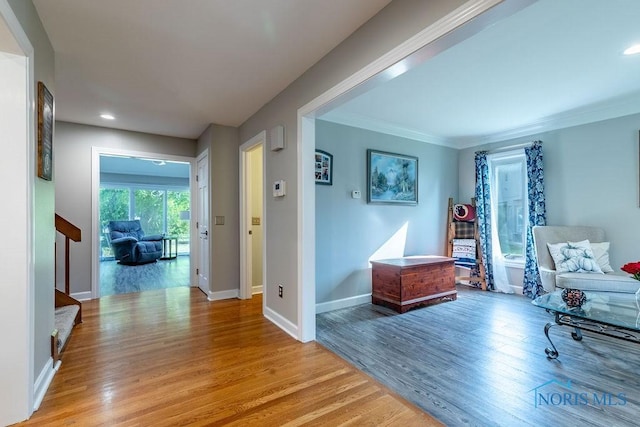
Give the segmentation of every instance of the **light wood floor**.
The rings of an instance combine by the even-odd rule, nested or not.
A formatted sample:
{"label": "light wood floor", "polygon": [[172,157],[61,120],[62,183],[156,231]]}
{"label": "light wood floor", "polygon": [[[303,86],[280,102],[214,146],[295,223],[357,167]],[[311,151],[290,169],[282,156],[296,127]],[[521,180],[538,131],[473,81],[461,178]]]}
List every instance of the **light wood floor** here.
{"label": "light wood floor", "polygon": [[75,328],[62,358],[63,362],[50,387],[40,408],[30,420],[19,425],[136,426],[220,425],[324,425],[373,425],[427,426],[440,424],[389,390],[316,343],[301,344],[270,323],[261,314],[261,297],[249,301],[231,300],[209,303],[200,291],[191,288],[174,288],[108,297],[83,303],[83,324]]}
{"label": "light wood floor", "polygon": [[[553,321],[553,316],[521,296],[491,293],[458,286],[458,300],[411,311],[401,315],[385,308],[367,304],[317,315],[317,340],[324,345],[446,424],[452,426],[640,426],[640,348],[638,344],[585,332],[583,341],[572,340],[569,327],[553,326],[550,334],[560,354],[558,360],[548,360],[543,350],[549,345],[543,333],[544,324]],[[548,403],[540,399],[540,393]]]}

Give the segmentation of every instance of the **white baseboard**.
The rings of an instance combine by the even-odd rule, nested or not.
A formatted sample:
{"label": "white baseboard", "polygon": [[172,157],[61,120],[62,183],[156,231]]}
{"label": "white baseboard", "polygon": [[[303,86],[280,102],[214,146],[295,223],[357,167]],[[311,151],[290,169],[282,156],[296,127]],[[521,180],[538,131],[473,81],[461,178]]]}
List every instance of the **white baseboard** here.
{"label": "white baseboard", "polygon": [[34,385],[34,404],[33,411],[37,411],[42,402],[48,388],[52,381],[54,376],[57,371],[53,365],[53,358],[49,358],[37,378]]}
{"label": "white baseboard", "polygon": [[316,314],[318,314],[343,308],[350,307],[366,303],[371,303],[371,293],[364,294],[355,296],[316,304]]}
{"label": "white baseboard", "polygon": [[514,294],[518,295],[523,296],[523,287],[521,286],[510,284],[510,286]]}
{"label": "white baseboard", "polygon": [[92,300],[92,292],[90,291],[84,291],[86,292],[82,292],[72,293],[73,294],[69,295],[77,300],[82,301]]}
{"label": "white baseboard", "polygon": [[298,331],[298,327],[294,324],[279,314],[268,307],[264,307],[263,312],[264,317],[265,317],[281,329],[297,340],[299,340]]}
{"label": "white baseboard", "polygon": [[257,286],[253,286],[252,289],[252,295],[259,294],[263,292],[263,286],[261,285]]}
{"label": "white baseboard", "polygon": [[239,297],[239,293],[238,289],[233,289],[235,290],[216,291],[218,292],[209,291],[207,297],[208,301],[215,301],[220,300],[237,298]]}

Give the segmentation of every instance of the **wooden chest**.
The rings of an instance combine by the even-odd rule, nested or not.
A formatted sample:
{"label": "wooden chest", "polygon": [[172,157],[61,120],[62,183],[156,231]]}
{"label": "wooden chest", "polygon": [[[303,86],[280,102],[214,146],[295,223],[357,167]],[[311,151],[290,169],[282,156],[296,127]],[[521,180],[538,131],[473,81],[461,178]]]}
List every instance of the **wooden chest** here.
{"label": "wooden chest", "polygon": [[444,301],[451,301],[457,299],[457,292],[455,286],[455,270],[453,258],[433,256],[413,257],[372,261],[372,303],[389,307],[399,312],[403,313],[412,308],[436,303]]}

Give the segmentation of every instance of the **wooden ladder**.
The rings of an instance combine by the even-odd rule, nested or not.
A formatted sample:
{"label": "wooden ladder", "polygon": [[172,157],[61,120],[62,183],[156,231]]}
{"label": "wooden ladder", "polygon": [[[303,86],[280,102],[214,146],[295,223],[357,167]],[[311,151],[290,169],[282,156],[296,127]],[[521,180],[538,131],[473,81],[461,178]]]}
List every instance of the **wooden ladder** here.
{"label": "wooden ladder", "polygon": [[[480,241],[478,226],[478,219],[476,214],[473,224],[473,232],[476,248],[476,258],[475,260],[478,271],[478,276],[473,276],[471,268],[456,265],[456,268],[461,268],[469,270],[469,274],[467,275],[455,277],[456,283],[463,281],[467,281],[471,283],[479,283],[483,290],[487,289],[486,280],[485,267],[482,260],[482,251]],[[449,198],[448,203],[447,234],[447,256],[452,258],[453,252],[453,241],[456,237],[456,230],[453,212],[454,205],[453,198]],[[471,198],[471,205],[475,208],[475,198]]]}

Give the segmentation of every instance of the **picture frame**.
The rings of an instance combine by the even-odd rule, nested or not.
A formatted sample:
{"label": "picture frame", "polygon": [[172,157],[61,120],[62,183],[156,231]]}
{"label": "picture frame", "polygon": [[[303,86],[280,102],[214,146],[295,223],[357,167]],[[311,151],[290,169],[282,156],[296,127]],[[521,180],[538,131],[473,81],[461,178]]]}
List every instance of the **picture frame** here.
{"label": "picture frame", "polygon": [[53,159],[53,135],[54,113],[54,103],[53,96],[46,87],[43,82],[38,82],[37,115],[37,176],[48,181],[52,181]]}
{"label": "picture frame", "polygon": [[325,151],[316,149],[315,152],[315,159],[314,163],[315,175],[315,183],[322,185],[332,185],[333,177],[333,155]]}
{"label": "picture frame", "polygon": [[418,205],[418,157],[368,149],[367,154],[367,203],[374,203],[404,205]]}

